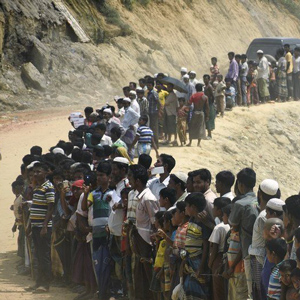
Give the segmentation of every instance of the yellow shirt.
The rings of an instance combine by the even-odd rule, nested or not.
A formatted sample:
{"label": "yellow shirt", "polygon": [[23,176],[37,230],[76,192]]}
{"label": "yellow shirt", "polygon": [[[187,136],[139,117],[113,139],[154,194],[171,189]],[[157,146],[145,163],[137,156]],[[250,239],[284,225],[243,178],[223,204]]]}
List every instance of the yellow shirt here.
{"label": "yellow shirt", "polygon": [[164,106],[165,104],[165,100],[166,96],[170,93],[166,92],[168,91],[162,90],[158,93],[159,99],[161,106]]}
{"label": "yellow shirt", "polygon": [[293,72],[293,60],[291,52],[288,52],[285,57],[285,58],[288,64],[289,63],[290,63],[289,67],[287,71],[287,74],[289,74]]}

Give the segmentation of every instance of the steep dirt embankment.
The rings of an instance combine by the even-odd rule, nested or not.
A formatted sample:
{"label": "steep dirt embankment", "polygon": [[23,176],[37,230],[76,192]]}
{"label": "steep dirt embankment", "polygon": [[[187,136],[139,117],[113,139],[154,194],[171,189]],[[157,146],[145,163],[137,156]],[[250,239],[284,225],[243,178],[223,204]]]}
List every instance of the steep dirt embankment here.
{"label": "steep dirt embankment", "polygon": [[[173,0],[155,0],[144,6],[135,1],[131,12],[118,0],[91,0],[83,1],[67,0],[63,1],[91,39],[93,43],[80,43],[76,35],[64,17],[51,0],[41,0],[15,1],[2,0],[0,6],[0,47],[3,42],[2,73],[0,77],[0,110],[23,109],[28,107],[50,105],[54,106],[88,102],[97,99],[98,103],[102,103],[115,93],[120,93],[120,88],[131,80],[135,80],[146,74],[152,74],[162,71],[178,77],[178,70],[182,65],[196,71],[199,77],[208,72],[210,57],[218,56],[222,72],[226,73],[227,59],[226,55],[228,51],[244,52],[253,38],[264,36],[300,36],[300,21],[282,8],[266,1],[234,0],[219,1]],[[37,82],[28,81],[27,74],[31,70]],[[28,70],[29,61],[36,68]]]}

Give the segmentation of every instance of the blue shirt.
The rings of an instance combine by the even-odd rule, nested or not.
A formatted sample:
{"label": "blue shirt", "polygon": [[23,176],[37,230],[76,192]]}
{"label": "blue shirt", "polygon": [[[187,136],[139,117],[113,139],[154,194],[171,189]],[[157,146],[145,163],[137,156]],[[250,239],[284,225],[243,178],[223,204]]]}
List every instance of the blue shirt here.
{"label": "blue shirt", "polygon": [[138,142],[139,143],[150,143],[152,142],[153,132],[149,127],[145,126],[140,126],[137,131],[136,135],[139,137]]}
{"label": "blue shirt", "polygon": [[281,286],[280,279],[279,266],[280,266],[282,262],[278,264],[272,269],[272,270],[269,281],[268,290],[268,294],[267,296],[271,299],[273,299],[280,300],[281,292]]}

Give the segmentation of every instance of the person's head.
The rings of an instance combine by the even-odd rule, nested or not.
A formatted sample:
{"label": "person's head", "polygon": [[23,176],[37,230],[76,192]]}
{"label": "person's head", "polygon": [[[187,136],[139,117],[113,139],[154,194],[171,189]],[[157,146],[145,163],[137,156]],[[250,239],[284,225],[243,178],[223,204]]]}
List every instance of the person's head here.
{"label": "person's head", "polygon": [[74,147],[72,143],[70,142],[66,142],[65,145],[65,154],[68,156],[71,154]]}
{"label": "person's head", "polygon": [[192,171],[188,173],[188,177],[186,187],[187,192],[190,193],[194,192],[193,181],[193,171]]}
{"label": "person's head", "polygon": [[94,148],[93,151],[93,158],[94,160],[99,161],[105,159],[104,149],[103,147],[99,148],[101,147],[98,148]]}
{"label": "person's head", "polygon": [[142,99],[143,98],[145,93],[143,88],[137,88],[136,90],[137,98]]}
{"label": "person's head", "polygon": [[284,56],[284,49],[283,48],[279,48],[276,52],[277,59],[278,58],[280,58]]}
{"label": "person's head", "polygon": [[196,72],[195,71],[191,71],[190,70],[189,75],[190,80],[192,80],[196,78]]}
{"label": "person's head", "polygon": [[266,247],[267,257],[269,261],[269,262],[277,264],[282,261],[283,261],[287,251],[287,245],[285,240],[280,238],[275,238],[277,239],[273,239],[266,242]]}
{"label": "person's head", "polygon": [[110,162],[108,161],[102,161],[98,164],[97,169],[97,186],[107,186],[109,182],[111,173],[112,171],[112,166]]}
{"label": "person's head", "polygon": [[33,174],[35,182],[40,185],[44,183],[46,180],[46,176],[47,176],[49,172],[49,168],[47,164],[38,162],[34,164],[33,169]]}
{"label": "person's head", "polygon": [[142,115],[139,119],[138,123],[140,127],[141,126],[145,126],[148,122],[148,116],[146,115]]}
{"label": "person's head", "polygon": [[158,93],[162,91],[163,88],[163,84],[158,81],[156,81],[156,86],[155,87]]}
{"label": "person's head", "polygon": [[241,55],[240,54],[236,54],[235,57],[235,59],[239,64],[241,60]]}
{"label": "person's head", "polygon": [[129,97],[130,89],[130,87],[129,86],[125,86],[124,88],[123,86],[123,91],[124,97]]}
{"label": "person's head", "polygon": [[176,210],[173,216],[172,221],[173,226],[177,226],[181,225],[187,221],[187,216],[185,214],[185,209],[186,205],[185,201],[180,201],[176,203]]}
{"label": "person's head", "polygon": [[242,54],[241,57],[241,62],[243,63],[247,61],[247,55],[246,54]]}
{"label": "person's head", "polygon": [[113,142],[116,142],[119,138],[120,140],[121,134],[122,136],[122,132],[120,128],[121,127],[113,127],[111,130],[111,138]]}
{"label": "person's head", "polygon": [[138,159],[138,164],[143,166],[148,170],[150,167],[152,163],[152,159],[150,155],[146,154],[141,154]]}
{"label": "person's head", "polygon": [[300,195],[294,195],[287,198],[283,207],[283,218],[284,224],[286,228],[294,229],[300,226]]}
{"label": "person's head", "polygon": [[173,84],[169,83],[167,85],[167,90],[169,93],[173,92],[174,86]]}
{"label": "person's head", "polygon": [[105,108],[102,113],[103,119],[105,119],[107,122],[111,117],[112,119],[112,116],[113,114],[111,109],[109,108]]}
{"label": "person's head", "polygon": [[96,112],[92,112],[94,113],[91,113],[89,117],[89,121],[92,123],[94,123],[98,121],[99,114]]}
{"label": "person's head", "polygon": [[174,205],[176,201],[176,193],[174,189],[168,188],[162,188],[164,189],[160,190],[159,195],[160,196],[159,201],[160,207],[164,207],[167,209],[168,209]]}
{"label": "person's head", "polygon": [[161,229],[163,228],[164,218],[164,213],[166,212],[162,211],[159,211],[155,213],[155,221],[154,225],[156,229]]}
{"label": "person's head", "polygon": [[207,169],[201,169],[193,171],[193,189],[195,192],[199,192],[204,193],[210,188],[211,180],[211,174],[209,170]]}
{"label": "person's head", "polygon": [[279,267],[280,278],[280,282],[284,284],[287,287],[291,287],[292,285],[291,274],[293,270],[297,267],[297,265],[296,261],[291,259],[287,259],[282,262]]}
{"label": "person's head", "polygon": [[275,218],[283,219],[283,205],[286,203],[282,200],[277,198],[271,198],[267,203],[265,208],[266,210],[266,219]]}
{"label": "person's head", "polygon": [[254,170],[250,168],[243,168],[237,175],[237,177],[238,189],[242,196],[243,195],[247,193],[247,192],[252,191],[256,183],[256,174]]}
{"label": "person's head", "polygon": [[83,188],[84,180],[75,180],[77,181],[73,182],[72,187],[72,193],[74,197],[74,198],[78,200],[80,197],[83,191]]}
{"label": "person's head", "polygon": [[184,83],[186,84],[189,83],[189,76],[190,75],[186,74],[182,77]]}
{"label": "person's head", "polygon": [[93,107],[85,107],[84,111],[85,117],[88,121],[90,116],[92,114],[94,110],[93,111]]}
{"label": "person's head", "polygon": [[216,57],[212,57],[211,60],[212,65],[214,65],[214,67],[217,63],[217,58]]}
{"label": "person's head", "polygon": [[217,77],[217,81],[219,82],[223,81],[223,75],[222,74],[218,74]]}
{"label": "person's head", "polygon": [[138,85],[134,82],[130,82],[129,85],[129,87],[131,91],[135,91],[137,86]]}
{"label": "person's head", "polygon": [[225,81],[226,88],[229,89],[231,87],[232,83],[232,79],[230,78],[226,78]]}
{"label": "person's head", "polygon": [[131,104],[131,99],[129,97],[125,97],[124,99],[123,97],[123,104],[125,109],[129,107]]}
{"label": "person's head", "polygon": [[299,57],[300,53],[300,47],[296,47],[294,50],[294,55],[296,58]]}
{"label": "person's head", "polygon": [[131,90],[129,94],[129,98],[132,100],[136,99],[137,94],[135,90]]}
{"label": "person's head", "polygon": [[103,136],[98,133],[93,133],[91,137],[91,142],[92,146],[96,146],[100,144],[102,137]]}
{"label": "person's head", "polygon": [[291,280],[294,288],[299,294],[300,286],[300,270],[298,267],[294,269],[291,273]]}
{"label": "person's head", "polygon": [[121,197],[122,204],[123,204],[126,209],[127,209],[128,203],[128,195],[131,190],[131,188],[129,187],[125,188],[123,188],[120,193]]}
{"label": "person's head", "polygon": [[217,217],[221,220],[223,216],[223,214],[222,209],[231,203],[231,200],[229,198],[223,197],[216,197],[213,204],[213,214],[216,219]]}
{"label": "person's head", "polygon": [[228,222],[231,213],[232,207],[232,203],[231,203],[226,206],[222,208],[223,217],[222,219],[224,224],[229,224],[229,220]]}
{"label": "person's head", "polygon": [[191,217],[195,217],[201,212],[205,209],[206,205],[206,200],[202,192],[195,192],[190,194],[185,198],[185,202],[186,206],[185,211],[186,215],[190,216]]}
{"label": "person's head", "polygon": [[184,106],[185,102],[185,98],[181,97],[179,98],[178,99],[178,103],[180,108],[182,108]]}
{"label": "person's head", "polygon": [[[258,50],[257,53],[258,59],[261,60],[264,54],[265,53],[261,50]],[[254,65],[254,64],[253,63],[253,65]]]}
{"label": "person's head", "polygon": [[63,170],[58,168],[53,171],[52,176],[53,184],[55,188],[58,188],[58,185],[62,183],[64,179],[64,177]]}
{"label": "person's head", "polygon": [[282,235],[284,230],[284,226],[283,221],[278,218],[270,218],[272,219],[267,219],[264,225],[263,234],[263,238],[267,241],[268,241],[274,238],[273,237],[270,232],[272,228],[273,231],[274,227],[280,234],[281,235]]}
{"label": "person's head", "polygon": [[147,87],[149,91],[152,91],[154,86],[154,80],[149,78],[147,81]]}
{"label": "person's head", "polygon": [[42,148],[39,146],[33,146],[32,148],[31,146],[30,153],[32,155],[41,156],[42,154]]}
{"label": "person's head", "polygon": [[228,58],[231,62],[234,58],[235,56],[235,53],[233,52],[229,52],[228,54]]}
{"label": "person's head", "polygon": [[87,151],[83,151],[82,153],[82,157],[81,162],[84,163],[88,164],[92,164],[93,160],[93,156],[91,152]]}
{"label": "person's head", "polygon": [[164,172],[165,174],[169,174],[173,169],[175,166],[176,162],[172,155],[164,154],[160,154],[160,155],[157,160],[157,161],[154,166],[157,167],[163,166],[164,168]]}
{"label": "person's head", "polygon": [[284,51],[287,52],[285,53],[290,52],[290,45],[289,44],[285,44],[284,47]]}
{"label": "person's head", "polygon": [[216,182],[215,186],[216,188],[216,192],[220,194],[221,196],[226,193],[230,192],[235,180],[235,177],[231,171],[225,171],[227,170],[219,172],[216,176]]}
{"label": "person's head", "polygon": [[34,155],[28,154],[26,155],[22,158],[22,162],[24,163],[25,167],[29,166],[31,163],[37,160]]}
{"label": "person's head", "polygon": [[187,74],[187,68],[183,67],[182,66],[180,73],[181,73],[181,77],[182,77]]}
{"label": "person's head", "polygon": [[24,188],[24,181],[18,180],[14,181],[11,185],[12,189],[12,191],[16,196],[21,194],[23,192]]}
{"label": "person's head", "polygon": [[198,82],[195,86],[196,92],[202,92],[203,90],[203,84],[199,83]]}
{"label": "person's head", "polygon": [[139,81],[139,86],[142,88],[144,88],[146,84],[146,80],[144,78],[140,78]]}
{"label": "person's head", "polygon": [[172,222],[173,212],[171,211],[166,211],[164,214],[163,230],[166,232],[172,232]]}
{"label": "person's head", "polygon": [[186,187],[186,185],[188,177],[185,173],[181,172],[177,172],[177,173],[172,174],[171,173],[169,182],[168,187],[175,190],[177,194],[178,192],[182,193],[185,191]]}
{"label": "person's head", "polygon": [[126,158],[122,157],[115,157],[112,163],[112,168],[111,177],[113,184],[117,184],[118,183],[123,179],[127,177],[129,162]]}
{"label": "person's head", "polygon": [[76,181],[79,180],[83,180],[84,178],[84,174],[85,176],[87,172],[89,171],[81,167],[83,165],[79,164],[79,166],[74,169],[72,167],[73,171],[72,180]]}
{"label": "person's head", "polygon": [[204,84],[207,85],[209,84],[210,80],[210,75],[207,74],[206,73],[203,77]]}
{"label": "person's head", "polygon": [[128,178],[129,182],[132,188],[138,190],[143,190],[145,187],[149,178],[148,175],[147,169],[144,166],[140,165],[131,165],[130,167],[129,165]]}
{"label": "person's head", "polygon": [[275,198],[280,198],[281,194],[278,182],[272,179],[264,179],[259,186],[258,191],[258,201],[261,210],[265,209],[266,205],[270,199]]}

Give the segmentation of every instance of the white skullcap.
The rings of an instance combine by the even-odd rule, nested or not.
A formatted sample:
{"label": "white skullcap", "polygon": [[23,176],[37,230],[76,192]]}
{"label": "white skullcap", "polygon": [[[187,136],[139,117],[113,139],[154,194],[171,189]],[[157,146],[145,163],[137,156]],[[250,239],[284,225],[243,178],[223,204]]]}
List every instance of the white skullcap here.
{"label": "white skullcap", "polygon": [[183,79],[189,79],[189,75],[187,74],[186,73],[183,77]]}
{"label": "white skullcap", "polygon": [[40,163],[40,161],[34,161],[30,163],[27,167],[27,169],[29,169],[33,168],[36,163]]}
{"label": "white skullcap", "polygon": [[131,99],[127,97],[125,97],[124,99],[123,97],[123,101],[125,101],[131,103]]}
{"label": "white skullcap", "polygon": [[58,147],[57,147],[53,149],[52,152],[54,154],[59,154],[57,153],[62,154],[64,155],[65,154],[63,149]]}
{"label": "white skullcap", "polygon": [[157,78],[158,74],[159,73],[155,73],[154,76],[154,78]]}
{"label": "white skullcap", "polygon": [[196,76],[196,72],[194,71],[190,71],[190,74],[195,74]]}
{"label": "white skullcap", "polygon": [[273,198],[271,199],[267,202],[266,207],[267,207],[273,210],[278,211],[283,211],[283,205],[285,205],[285,202],[282,200],[277,198]]}
{"label": "white skullcap", "polygon": [[181,72],[187,72],[187,68],[183,67],[181,68]]}
{"label": "white skullcap", "polygon": [[272,179],[266,179],[264,180],[263,180],[259,187],[260,187],[261,191],[270,196],[273,196],[277,194],[279,187],[278,182]]}
{"label": "white skullcap", "polygon": [[110,108],[105,108],[103,111],[103,113],[107,113],[112,115],[112,112]]}
{"label": "white skullcap", "polygon": [[132,90],[128,93],[131,94],[136,95],[136,91]]}
{"label": "white skullcap", "polygon": [[128,165],[129,165],[129,162],[127,158],[121,157],[117,157],[115,158],[114,158],[113,162],[122,163]]}
{"label": "white skullcap", "polygon": [[180,180],[185,183],[187,182],[188,176],[188,175],[182,172],[177,172],[173,174],[175,176]]}
{"label": "white skullcap", "polygon": [[258,49],[257,54],[263,54],[264,53],[263,50],[259,50]]}

